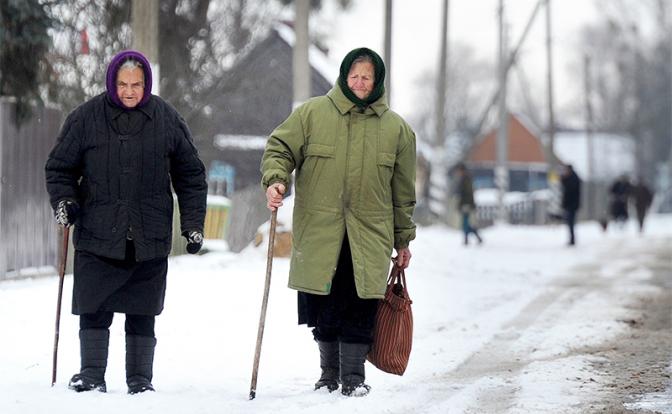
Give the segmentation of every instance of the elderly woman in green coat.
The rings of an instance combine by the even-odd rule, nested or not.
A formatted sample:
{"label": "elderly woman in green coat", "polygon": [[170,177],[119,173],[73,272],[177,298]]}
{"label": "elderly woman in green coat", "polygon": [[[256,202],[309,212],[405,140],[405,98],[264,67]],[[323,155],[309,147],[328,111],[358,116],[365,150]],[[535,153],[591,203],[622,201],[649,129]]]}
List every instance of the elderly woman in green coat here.
{"label": "elderly woman in green coat", "polygon": [[396,263],[403,268],[408,267],[411,257],[408,243],[415,238],[415,225],[412,220],[415,203],[415,134],[401,117],[389,109],[384,94],[385,65],[379,55],[366,47],[349,52],[342,61],[338,82],[325,96],[313,98],[297,108],[269,137],[262,161],[262,185],[266,191],[268,209],[274,210],[280,207],[293,170],[296,175],[293,220],[293,250],[290,264],[289,287],[298,290],[299,323],[314,327],[313,335],[319,346],[322,374],[315,387],[335,391],[340,385],[343,395],[366,395],[371,387],[365,384],[364,362],[370,347],[378,302],[384,295],[392,250],[397,249]]}

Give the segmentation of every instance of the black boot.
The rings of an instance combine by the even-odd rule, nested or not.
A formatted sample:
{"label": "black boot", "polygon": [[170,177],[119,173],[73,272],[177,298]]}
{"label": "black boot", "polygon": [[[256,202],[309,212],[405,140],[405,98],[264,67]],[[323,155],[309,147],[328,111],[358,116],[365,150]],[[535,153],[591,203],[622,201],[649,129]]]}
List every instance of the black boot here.
{"label": "black boot", "polygon": [[342,387],[341,390],[342,394],[348,396],[364,396],[368,394],[370,387],[364,383],[365,377],[365,360],[370,348],[369,344],[346,343],[340,342],[340,371]]}
{"label": "black boot", "polygon": [[95,390],[102,392],[106,392],[106,384],[104,378],[107,364],[109,340],[109,329],[82,329],[79,331],[80,343],[80,350],[81,366],[80,373],[74,375],[69,381],[68,388],[79,392]]}
{"label": "black boot", "polygon": [[331,342],[317,341],[320,352],[320,365],[322,372],[320,379],[315,383],[315,391],[326,386],[330,393],[338,389],[339,385],[339,343],[336,341]]}
{"label": "black boot", "polygon": [[153,375],[153,362],[156,339],[152,337],[136,335],[126,335],[126,372],[128,391],[129,395],[149,391],[155,391],[151,382]]}

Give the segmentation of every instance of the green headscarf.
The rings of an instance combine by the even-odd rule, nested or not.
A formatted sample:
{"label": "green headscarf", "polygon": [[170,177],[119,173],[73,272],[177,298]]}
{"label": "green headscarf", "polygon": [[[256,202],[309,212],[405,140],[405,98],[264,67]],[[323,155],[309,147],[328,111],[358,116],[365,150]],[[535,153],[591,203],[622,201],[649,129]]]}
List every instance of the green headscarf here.
{"label": "green headscarf", "polygon": [[[376,101],[384,95],[385,66],[381,57],[375,52],[367,48],[357,48],[348,53],[343,60],[341,64],[339,73],[338,84],[346,97],[360,108],[364,108]],[[347,81],[347,77],[354,61],[358,58],[365,55],[371,57],[374,67],[374,75],[375,77],[373,89],[369,96],[365,100],[359,99],[348,86]]]}

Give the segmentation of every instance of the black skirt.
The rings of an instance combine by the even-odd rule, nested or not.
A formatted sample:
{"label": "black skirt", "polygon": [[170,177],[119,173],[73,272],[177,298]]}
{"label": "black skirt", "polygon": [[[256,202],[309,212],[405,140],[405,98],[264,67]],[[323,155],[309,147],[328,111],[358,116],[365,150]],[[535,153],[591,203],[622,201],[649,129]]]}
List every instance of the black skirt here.
{"label": "black skirt", "polygon": [[94,313],[100,311],[107,311],[137,315],[159,315],[163,310],[166,287],[167,263],[166,257],[136,263],[133,241],[127,241],[125,260],[112,259],[99,256],[83,251],[76,251],[74,259],[74,277],[72,313],[77,315]]}
{"label": "black skirt", "polygon": [[341,340],[345,342],[355,342],[370,343],[373,328],[379,300],[375,299],[361,299],[357,294],[349,242],[346,234],[344,239],[330,293],[326,295],[317,295],[304,292],[298,292],[298,323],[317,328],[313,332],[316,340],[324,341]]}

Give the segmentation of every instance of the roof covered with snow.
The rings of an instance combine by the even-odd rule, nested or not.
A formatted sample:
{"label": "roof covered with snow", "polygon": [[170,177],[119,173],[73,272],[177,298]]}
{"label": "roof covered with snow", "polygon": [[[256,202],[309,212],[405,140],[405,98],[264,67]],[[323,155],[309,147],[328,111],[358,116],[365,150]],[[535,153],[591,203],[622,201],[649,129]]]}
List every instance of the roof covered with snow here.
{"label": "roof covered with snow", "polygon": [[[592,133],[594,179],[598,181],[610,181],[623,174],[633,175],[635,171],[635,144],[632,138],[628,136],[605,133]],[[555,134],[554,151],[558,158],[565,164],[572,164],[573,168],[582,179],[590,179],[589,175],[588,138],[585,131],[574,131],[572,132],[559,132]]]}

